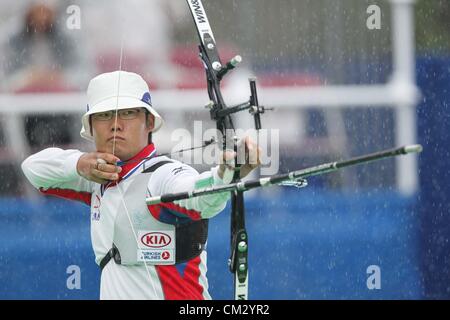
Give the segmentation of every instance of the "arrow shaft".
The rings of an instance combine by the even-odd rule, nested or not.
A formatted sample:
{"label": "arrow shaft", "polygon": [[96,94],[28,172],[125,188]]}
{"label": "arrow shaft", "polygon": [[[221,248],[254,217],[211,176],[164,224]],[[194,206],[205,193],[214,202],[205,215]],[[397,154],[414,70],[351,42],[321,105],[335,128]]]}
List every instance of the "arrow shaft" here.
{"label": "arrow shaft", "polygon": [[418,153],[422,151],[421,145],[411,145],[403,147],[385,150],[361,156],[338,162],[332,162],[290,172],[257,179],[232,183],[227,185],[204,188],[191,191],[164,195],[146,198],[146,203],[150,205],[157,204],[163,202],[172,202],[178,200],[186,199],[205,195],[215,193],[234,191],[245,191],[260,187],[265,187],[275,185],[285,181],[294,181],[300,179],[332,172],[339,170],[343,168],[367,163],[401,155],[405,155],[411,153]]}

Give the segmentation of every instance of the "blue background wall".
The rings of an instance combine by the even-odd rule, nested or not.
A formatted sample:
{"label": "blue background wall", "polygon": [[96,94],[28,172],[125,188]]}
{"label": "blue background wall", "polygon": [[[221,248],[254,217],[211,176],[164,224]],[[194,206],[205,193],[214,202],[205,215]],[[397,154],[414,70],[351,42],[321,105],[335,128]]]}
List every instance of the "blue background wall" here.
{"label": "blue background wall", "polygon": [[[358,193],[335,193],[314,187],[314,179],[306,190],[285,189],[279,194],[275,189],[248,197],[246,203],[248,214],[247,222],[250,240],[250,297],[254,299],[355,298],[379,299],[384,298],[450,298],[450,206],[446,198],[450,195],[449,151],[450,133],[449,91],[450,85],[450,58],[421,57],[418,61],[418,82],[424,96],[418,108],[419,142],[424,145],[424,151],[419,160],[421,188],[417,195],[407,198],[388,190],[362,190]],[[0,298],[81,299],[97,299],[99,294],[99,271],[95,263],[90,243],[88,207],[55,199],[46,199],[34,204],[21,199],[5,198],[0,200]],[[229,209],[211,221],[208,247],[209,257],[208,265],[211,294],[218,299],[232,298],[232,278],[227,269],[229,249]],[[381,290],[368,290],[366,284],[367,277],[366,268],[370,265],[378,265],[381,269]],[[81,290],[68,290],[66,284],[68,265],[78,265],[81,269]]]}
{"label": "blue background wall", "polygon": [[[418,267],[418,217],[413,209],[415,200],[388,193],[339,194],[321,191],[316,193],[312,190],[293,190],[285,189],[281,197],[271,200],[267,197],[255,197],[247,201],[247,221],[250,243],[250,291],[252,299],[349,298],[419,298],[422,289]],[[1,202],[2,211],[0,229],[2,236],[0,286],[0,298],[98,298],[99,271],[94,263],[89,237],[89,213],[86,206],[50,199],[35,206],[26,201],[9,199]],[[232,278],[226,266],[229,253],[229,212],[228,208],[221,215],[212,220],[208,245],[208,262],[211,293],[215,299],[233,298]],[[366,267],[374,264],[380,266],[382,274],[382,290],[368,290],[366,284]],[[81,290],[68,290],[66,284],[67,275],[66,270],[69,265],[78,265],[81,269]]]}
{"label": "blue background wall", "polygon": [[423,99],[418,108],[418,121],[419,141],[424,147],[424,151],[419,159],[421,190],[418,209],[420,213],[421,221],[420,254],[421,268],[424,278],[426,298],[450,298],[450,171],[449,167],[450,161],[450,151],[449,147],[450,139],[450,57],[424,56],[418,60],[418,83],[422,91]]}

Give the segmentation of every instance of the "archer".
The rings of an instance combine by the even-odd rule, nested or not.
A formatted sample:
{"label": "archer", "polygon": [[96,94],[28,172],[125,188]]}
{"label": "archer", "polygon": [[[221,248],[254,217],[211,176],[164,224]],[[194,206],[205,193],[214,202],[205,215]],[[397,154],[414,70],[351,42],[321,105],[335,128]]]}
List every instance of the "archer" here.
{"label": "archer", "polygon": [[[88,108],[82,119],[81,136],[95,143],[96,152],[84,153],[78,150],[64,150],[57,148],[48,148],[28,157],[22,164],[23,171],[30,182],[44,194],[80,201],[91,207],[91,238],[96,262],[102,270],[100,288],[100,299],[210,299],[206,274],[206,245],[208,233],[208,220],[223,211],[231,193],[226,192],[156,205],[146,205],[146,197],[192,190],[196,188],[218,186],[230,183],[235,172],[232,164],[236,154],[230,151],[222,153],[220,165],[200,174],[190,166],[165,156],[158,156],[151,135],[163,125],[163,119],[152,106],[148,85],[138,74],[122,71],[100,74],[90,81],[87,91]],[[249,138],[244,138],[246,161],[240,168],[241,179],[259,166],[261,149]]]}

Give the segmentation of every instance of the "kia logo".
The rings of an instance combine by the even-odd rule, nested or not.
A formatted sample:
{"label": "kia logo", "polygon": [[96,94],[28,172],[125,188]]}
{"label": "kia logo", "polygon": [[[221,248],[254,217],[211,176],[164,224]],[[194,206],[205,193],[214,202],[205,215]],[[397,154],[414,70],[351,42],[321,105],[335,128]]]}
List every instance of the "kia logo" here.
{"label": "kia logo", "polygon": [[170,244],[171,242],[171,237],[168,235],[164,233],[158,232],[153,232],[145,234],[141,237],[141,241],[145,246],[153,248],[159,248],[164,247]]}

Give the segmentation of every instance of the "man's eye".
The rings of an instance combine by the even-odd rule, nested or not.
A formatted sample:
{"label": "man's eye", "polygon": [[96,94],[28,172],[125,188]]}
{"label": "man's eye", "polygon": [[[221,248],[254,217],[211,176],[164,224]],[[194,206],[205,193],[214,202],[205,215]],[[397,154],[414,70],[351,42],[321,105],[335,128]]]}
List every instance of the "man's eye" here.
{"label": "man's eye", "polygon": [[95,119],[100,120],[107,120],[111,118],[111,113],[107,112],[102,112],[104,113],[97,113],[93,115]]}

